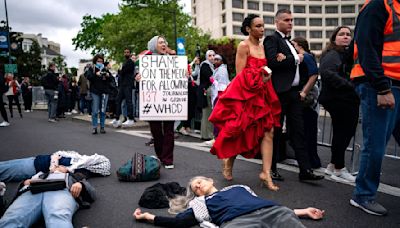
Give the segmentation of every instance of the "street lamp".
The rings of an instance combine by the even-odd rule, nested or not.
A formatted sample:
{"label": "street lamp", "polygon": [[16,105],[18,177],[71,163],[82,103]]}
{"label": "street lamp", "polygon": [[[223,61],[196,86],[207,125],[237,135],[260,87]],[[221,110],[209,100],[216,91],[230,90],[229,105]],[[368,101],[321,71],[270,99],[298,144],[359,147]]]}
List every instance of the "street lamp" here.
{"label": "street lamp", "polygon": [[[176,14],[176,10],[167,10],[163,9],[163,11],[165,11],[169,13],[173,14],[174,28],[174,40],[175,50],[177,50],[177,29]],[[135,5],[142,8],[150,8],[148,4],[143,3],[139,3]],[[154,9],[161,10],[157,8],[156,8],[152,8]]]}

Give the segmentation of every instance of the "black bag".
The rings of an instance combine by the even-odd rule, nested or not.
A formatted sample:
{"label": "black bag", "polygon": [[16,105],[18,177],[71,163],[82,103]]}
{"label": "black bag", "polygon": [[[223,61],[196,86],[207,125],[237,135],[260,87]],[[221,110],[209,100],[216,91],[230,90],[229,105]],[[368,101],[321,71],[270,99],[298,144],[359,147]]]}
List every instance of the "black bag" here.
{"label": "black bag", "polygon": [[163,183],[158,183],[145,189],[145,190],[141,197],[139,201],[139,206],[146,208],[153,209],[168,208],[169,206],[169,198],[173,198],[177,195],[184,195],[186,192],[186,188],[182,187],[176,182],[167,182],[169,183],[161,184]]}
{"label": "black bag", "polygon": [[64,173],[55,173],[51,174],[44,174],[38,177],[41,179],[32,179],[30,183],[30,188],[29,188],[32,194],[35,194],[48,191],[54,191],[61,190],[65,188],[66,188],[66,182],[68,178],[68,174]]}

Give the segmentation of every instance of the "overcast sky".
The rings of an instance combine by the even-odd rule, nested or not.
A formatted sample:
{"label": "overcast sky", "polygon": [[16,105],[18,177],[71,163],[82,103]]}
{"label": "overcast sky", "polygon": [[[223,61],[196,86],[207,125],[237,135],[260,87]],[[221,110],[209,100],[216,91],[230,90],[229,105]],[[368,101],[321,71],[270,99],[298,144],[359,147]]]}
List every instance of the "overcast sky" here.
{"label": "overcast sky", "polygon": [[[74,47],[72,44],[72,39],[80,29],[80,24],[84,15],[89,14],[93,16],[100,16],[106,13],[116,13],[119,11],[118,6],[119,0],[7,0],[9,24],[13,31],[36,34],[40,33],[45,37],[54,42],[60,43],[61,47],[61,54],[66,56],[67,67],[78,66],[79,59],[91,58],[90,53],[79,51],[74,51]],[[5,15],[4,0],[0,0],[0,20],[5,20]],[[179,0],[182,5],[185,5],[185,12],[190,12],[190,0]]]}

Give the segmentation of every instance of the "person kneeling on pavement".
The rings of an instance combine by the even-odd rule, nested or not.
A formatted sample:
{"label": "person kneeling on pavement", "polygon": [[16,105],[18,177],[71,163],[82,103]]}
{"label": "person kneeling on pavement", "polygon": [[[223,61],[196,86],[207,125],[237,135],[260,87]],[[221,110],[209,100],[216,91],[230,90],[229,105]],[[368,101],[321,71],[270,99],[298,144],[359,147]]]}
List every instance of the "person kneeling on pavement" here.
{"label": "person kneeling on pavement", "polygon": [[[66,173],[65,186],[63,189],[46,191],[46,189],[42,189],[43,192],[37,192],[32,190],[32,183],[38,179],[43,179],[47,174],[40,172],[35,175],[30,179],[26,180],[19,185],[17,196],[7,209],[0,221],[0,227],[6,228],[23,227],[30,227],[37,222],[43,217],[47,228],[57,227],[58,228],[73,228],[72,222],[72,218],[75,212],[80,208],[89,208],[91,203],[96,199],[95,190],[85,179],[85,175],[80,173],[68,174],[68,170],[63,166],[57,166],[54,173]],[[48,178],[53,174],[49,174]]]}

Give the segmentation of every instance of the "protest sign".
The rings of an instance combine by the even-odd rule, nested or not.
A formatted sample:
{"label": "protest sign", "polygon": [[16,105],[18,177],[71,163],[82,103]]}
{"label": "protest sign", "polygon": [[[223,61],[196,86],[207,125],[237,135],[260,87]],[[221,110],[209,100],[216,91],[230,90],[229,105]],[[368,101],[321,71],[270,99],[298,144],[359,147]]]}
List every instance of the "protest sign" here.
{"label": "protest sign", "polygon": [[140,57],[139,62],[139,72],[141,76],[141,79],[139,83],[139,120],[187,120],[188,98],[188,79],[186,75],[187,67],[187,56],[145,55]]}

